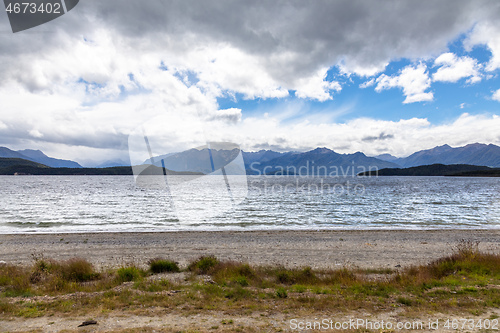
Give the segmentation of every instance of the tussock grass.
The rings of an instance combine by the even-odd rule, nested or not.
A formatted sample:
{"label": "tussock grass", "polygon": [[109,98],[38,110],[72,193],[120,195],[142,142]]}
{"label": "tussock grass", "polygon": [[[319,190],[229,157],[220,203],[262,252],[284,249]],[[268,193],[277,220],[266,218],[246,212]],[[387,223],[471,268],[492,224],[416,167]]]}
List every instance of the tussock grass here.
{"label": "tussock grass", "polygon": [[[40,258],[36,259],[30,267],[7,265],[0,266],[0,318],[4,315],[32,317],[62,313],[86,313],[91,310],[105,313],[114,310],[130,311],[136,313],[154,308],[163,309],[168,308],[188,314],[203,311],[220,310],[232,313],[251,313],[255,311],[275,311],[306,315],[341,307],[347,310],[385,311],[399,307],[410,316],[416,313],[443,312],[447,311],[477,315],[489,308],[498,308],[500,304],[500,255],[480,252],[477,242],[463,241],[454,247],[452,254],[425,265],[408,267],[396,271],[385,269],[362,270],[358,269],[315,270],[309,267],[295,268],[257,266],[231,261],[221,261],[213,256],[203,256],[190,263],[185,269],[186,281],[174,283],[165,278],[159,279],[147,278],[150,274],[180,270],[176,263],[163,259],[154,259],[149,262],[149,272],[134,266],[126,266],[113,270],[97,272],[89,262],[77,258],[66,261],[57,261]],[[42,295],[56,295],[55,299],[29,302],[17,301],[21,296],[33,299]],[[89,297],[67,295],[75,292],[89,293]]]}
{"label": "tussock grass", "polygon": [[29,296],[36,290],[47,292],[69,292],[73,291],[72,285],[76,283],[81,283],[100,279],[101,275],[95,271],[91,263],[81,258],[74,258],[64,261],[47,260],[42,258],[34,261],[32,267],[18,267],[10,265],[6,265],[0,266],[0,286],[5,286],[5,294],[8,296]]}
{"label": "tussock grass", "polygon": [[260,283],[261,279],[257,272],[246,263],[240,263],[230,261],[226,262],[220,262],[212,268],[212,275],[215,282],[221,285],[239,285],[243,287],[247,287],[251,284],[256,285]]}
{"label": "tussock grass", "polygon": [[24,294],[29,294],[31,289],[30,271],[28,268],[15,266],[11,265],[0,265],[0,286],[5,290],[4,293],[7,296],[20,296]]}
{"label": "tussock grass", "polygon": [[156,258],[149,261],[149,263],[150,271],[155,274],[168,272],[169,273],[179,272],[180,271],[179,267],[177,263],[173,261],[160,258]]}
{"label": "tussock grass", "polygon": [[276,296],[279,298],[287,298],[288,296],[287,290],[285,288],[281,287],[277,288],[276,292]]}
{"label": "tussock grass", "polygon": [[119,268],[116,272],[118,281],[121,282],[139,281],[140,280],[146,275],[145,271],[133,265],[129,265],[131,266],[123,267]]}
{"label": "tussock grass", "polygon": [[464,280],[473,280],[481,284],[481,280],[496,279],[500,279],[500,255],[480,252],[478,246],[477,242],[463,240],[454,248],[454,252],[449,256],[437,260],[423,266],[413,266],[404,270],[392,279],[392,283],[404,286],[419,285],[426,287],[433,286],[438,286],[443,284],[453,286],[463,284]]}
{"label": "tussock grass", "polygon": [[189,264],[188,269],[189,271],[194,272],[198,274],[207,274],[212,271],[213,268],[217,266],[220,262],[215,256],[209,255],[211,256],[203,256],[201,257]]}

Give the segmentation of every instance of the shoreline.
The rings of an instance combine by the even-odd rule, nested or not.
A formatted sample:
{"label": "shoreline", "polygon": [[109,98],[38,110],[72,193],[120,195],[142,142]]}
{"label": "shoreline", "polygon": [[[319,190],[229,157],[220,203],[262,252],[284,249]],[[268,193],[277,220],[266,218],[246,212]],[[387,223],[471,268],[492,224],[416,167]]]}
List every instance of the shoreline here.
{"label": "shoreline", "polygon": [[258,265],[282,265],[286,267],[299,267],[310,266],[316,269],[323,269],[347,267],[372,268],[393,268],[399,265],[403,267],[418,264],[424,264],[450,254],[461,239],[480,241],[479,247],[482,251],[500,253],[500,229],[449,229],[411,230],[379,229],[374,230],[271,230],[249,231],[178,231],[156,232],[107,232],[85,233],[7,234],[0,235],[0,261],[15,264],[28,265],[32,263],[34,256],[64,260],[74,257],[80,257],[88,260],[100,268],[113,267],[131,263],[141,266],[146,266],[148,260],[157,257],[162,257],[177,261],[182,266],[202,255],[214,255],[223,260],[231,260]]}
{"label": "shoreline", "polygon": [[379,227],[367,228],[314,228],[295,228],[297,229],[285,228],[252,229],[246,228],[234,228],[222,229],[218,228],[212,229],[198,229],[192,230],[184,229],[180,230],[176,229],[161,229],[153,230],[149,229],[128,231],[124,230],[101,230],[85,231],[81,230],[73,231],[72,230],[55,232],[51,231],[44,232],[30,231],[22,231],[16,232],[8,231],[4,232],[0,231],[0,236],[14,236],[19,235],[34,236],[38,235],[42,236],[59,235],[83,235],[106,234],[164,234],[187,233],[248,233],[271,232],[430,232],[434,231],[441,232],[461,232],[494,231],[492,232],[500,231],[500,225],[494,227],[476,228],[440,228],[436,227],[422,228],[402,228],[398,226],[394,228],[390,227],[384,228]]}

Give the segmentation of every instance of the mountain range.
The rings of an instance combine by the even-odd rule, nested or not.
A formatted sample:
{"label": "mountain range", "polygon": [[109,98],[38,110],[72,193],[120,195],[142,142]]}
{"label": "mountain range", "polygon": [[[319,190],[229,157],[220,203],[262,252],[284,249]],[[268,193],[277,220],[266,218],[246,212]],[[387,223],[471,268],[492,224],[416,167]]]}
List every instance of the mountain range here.
{"label": "mountain range", "polygon": [[[454,164],[463,164],[485,166],[496,168],[500,167],[500,147],[492,144],[487,144],[474,143],[463,147],[453,148],[448,145],[439,146],[432,149],[419,151],[405,158],[400,158],[387,154],[370,157],[361,152],[350,154],[340,154],[327,148],[318,148],[305,152],[278,152],[270,150],[263,150],[255,152],[242,152],[247,174],[260,175],[264,174],[327,175],[352,175],[369,170],[391,168],[404,168],[435,164],[449,165]],[[209,153],[208,149],[192,149],[182,152],[174,153],[153,157],[154,164],[149,158],[143,164],[153,164],[161,168],[163,162],[165,168],[177,171],[191,171],[207,173],[213,172],[210,161],[210,152],[216,169],[231,161],[238,154],[240,150],[227,151],[212,149]]]}
{"label": "mountain range", "polygon": [[433,165],[428,165],[404,168],[388,168],[375,171],[369,171],[358,174],[358,176],[477,176],[485,176],[496,177],[500,176],[500,169],[496,169],[485,166],[480,166],[460,164],[445,165],[441,164],[431,164]]}
{"label": "mountain range", "polygon": [[[416,152],[407,157],[401,158],[386,154],[370,157],[361,152],[350,154],[340,154],[328,148],[318,148],[305,152],[278,152],[270,150],[263,150],[255,152],[248,152],[242,151],[245,169],[248,174],[283,174],[316,175],[347,175],[356,174],[372,169],[397,168],[407,168],[425,165],[440,164],[448,165],[457,164],[464,164],[500,168],[500,147],[492,144],[475,143],[455,148],[445,145],[426,150]],[[223,166],[236,157],[240,151],[236,149],[214,149],[204,149],[190,149],[182,152],[172,153],[154,157],[143,162],[171,170],[181,172],[196,172],[209,173]],[[49,157],[39,150],[23,150],[15,151],[5,147],[0,147],[0,158],[23,159],[55,168],[83,168],[77,162]],[[108,167],[129,164],[123,161],[108,161],[96,167]],[[209,158],[212,154],[212,162]]]}
{"label": "mountain range", "polygon": [[487,144],[474,143],[461,147],[453,148],[448,145],[437,146],[437,147],[430,149],[416,152],[409,156],[404,158],[398,158],[388,154],[386,154],[375,156],[376,158],[391,162],[405,168],[425,165],[438,164],[443,164],[447,165],[456,164],[464,164],[494,167],[500,167],[500,147],[492,144],[485,145]]}
{"label": "mountain range", "polygon": [[68,160],[58,159],[49,157],[39,150],[34,150],[28,149],[16,151],[10,149],[5,147],[0,147],[0,158],[14,158],[26,160],[38,163],[49,167],[58,168],[64,167],[69,168],[82,168],[82,166],[76,162]]}
{"label": "mountain range", "polygon": [[[361,152],[357,152],[352,154],[339,154],[327,148],[317,148],[310,151],[301,153],[297,152],[285,153],[270,159],[256,160],[250,163],[251,159],[245,158],[246,153],[242,154],[246,162],[247,173],[259,175],[266,174],[285,174],[325,176],[337,176],[356,175],[357,173],[372,169],[394,168],[398,166],[394,163],[367,156]],[[262,155],[265,156],[271,156],[270,151]]]}

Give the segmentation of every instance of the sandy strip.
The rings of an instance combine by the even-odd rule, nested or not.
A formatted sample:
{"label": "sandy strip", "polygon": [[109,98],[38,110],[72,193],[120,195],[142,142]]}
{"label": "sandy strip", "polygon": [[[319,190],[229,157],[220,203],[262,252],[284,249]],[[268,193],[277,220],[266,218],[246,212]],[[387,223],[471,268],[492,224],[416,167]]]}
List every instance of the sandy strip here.
{"label": "sandy strip", "polygon": [[424,264],[450,253],[455,245],[462,239],[466,239],[480,241],[480,249],[490,252],[500,253],[500,230],[448,230],[426,231],[278,231],[168,232],[146,233],[109,233],[0,235],[0,261],[16,264],[31,264],[33,254],[56,259],[68,259],[72,257],[82,257],[92,262],[98,267],[109,267],[132,263],[145,266],[148,259],[162,257],[173,259],[183,265],[202,255],[212,254],[219,258],[247,262],[258,265],[283,265],[288,267],[309,266],[316,268],[338,268],[344,266],[355,266],[365,268],[391,268],[397,265]]}
{"label": "sandy strip", "polygon": [[[406,330],[370,330],[374,332],[416,332],[423,333],[446,332],[485,332],[478,327],[464,330],[460,329],[454,330],[444,328],[447,319],[462,324],[462,318],[473,319],[475,323],[482,322],[491,315],[498,316],[500,313],[500,309],[492,309],[487,313],[477,316],[461,316],[446,314],[435,314],[430,315],[423,314],[419,317],[401,318],[397,309],[390,312],[380,313],[373,315],[363,311],[358,311],[347,314],[339,314],[337,310],[309,317],[299,317],[292,314],[265,313],[256,313],[249,315],[235,315],[219,312],[215,312],[204,314],[183,314],[165,313],[155,316],[144,316],[119,313],[111,313],[107,315],[99,315],[94,317],[98,324],[84,328],[76,327],[89,317],[56,317],[18,318],[3,322],[0,332],[30,332],[38,330],[45,332],[101,332],[118,331],[136,329],[147,328],[154,332],[180,332],[184,330],[192,332],[304,332],[304,330],[292,329],[291,320],[295,319],[295,322],[316,322],[326,319],[340,324],[359,319],[375,322],[391,323],[395,329],[399,323],[416,329]],[[319,332],[352,332],[355,330],[338,330],[324,329]],[[430,330],[429,325],[430,319],[434,326]],[[366,331],[361,328],[355,332]]]}

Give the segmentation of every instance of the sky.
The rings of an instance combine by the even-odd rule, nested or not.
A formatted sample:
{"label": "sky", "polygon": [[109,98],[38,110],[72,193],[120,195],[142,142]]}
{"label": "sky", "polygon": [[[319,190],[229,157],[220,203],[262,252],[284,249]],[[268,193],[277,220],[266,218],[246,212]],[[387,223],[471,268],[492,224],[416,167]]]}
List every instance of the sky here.
{"label": "sky", "polygon": [[129,151],[140,150],[131,139],[134,133],[149,133],[156,155],[195,147],[206,141],[226,141],[235,143],[245,150],[307,151],[319,147],[327,147],[341,153],[363,152],[370,156],[387,153],[400,157],[407,156],[416,151],[446,144],[456,147],[476,142],[500,144],[500,1],[473,0],[400,1],[178,1],[82,0],[73,10],[50,22],[22,32],[12,33],[6,11],[0,12],[0,145],[15,149],[40,149],[50,156],[74,160],[88,167],[110,160],[129,161]]}

